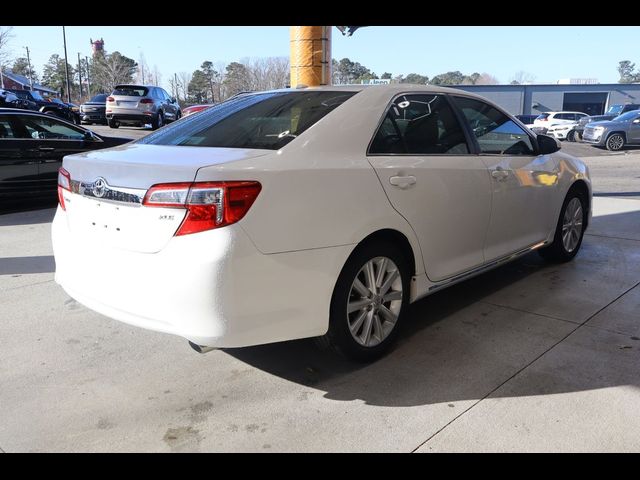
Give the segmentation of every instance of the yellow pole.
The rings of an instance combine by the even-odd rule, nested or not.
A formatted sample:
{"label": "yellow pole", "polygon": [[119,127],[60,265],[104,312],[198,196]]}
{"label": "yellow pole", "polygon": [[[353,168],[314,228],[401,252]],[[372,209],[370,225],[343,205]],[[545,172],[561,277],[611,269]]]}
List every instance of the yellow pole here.
{"label": "yellow pole", "polygon": [[326,85],[331,85],[331,26],[290,26],[290,65],[291,87],[295,88],[299,85],[313,86]]}

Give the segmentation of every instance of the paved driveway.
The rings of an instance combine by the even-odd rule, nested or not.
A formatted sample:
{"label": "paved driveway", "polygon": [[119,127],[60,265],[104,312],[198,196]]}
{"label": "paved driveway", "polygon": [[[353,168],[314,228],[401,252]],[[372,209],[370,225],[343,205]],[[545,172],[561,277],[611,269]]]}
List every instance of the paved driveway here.
{"label": "paved driveway", "polygon": [[[427,298],[414,305],[397,347],[390,355],[372,365],[351,364],[317,348],[308,340],[197,354],[180,338],[130,327],[87,310],[69,298],[53,280],[54,264],[49,237],[53,209],[0,215],[0,449],[6,451],[476,451],[640,451],[640,201],[614,198],[595,198],[595,218],[576,260],[562,266],[546,264],[535,254]],[[87,266],[87,281],[99,274]]]}

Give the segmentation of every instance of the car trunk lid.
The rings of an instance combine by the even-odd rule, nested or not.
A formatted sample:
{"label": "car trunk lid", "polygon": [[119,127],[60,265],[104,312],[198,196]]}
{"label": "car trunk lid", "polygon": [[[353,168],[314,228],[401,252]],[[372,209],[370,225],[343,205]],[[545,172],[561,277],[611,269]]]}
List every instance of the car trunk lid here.
{"label": "car trunk lid", "polygon": [[137,252],[154,253],[163,249],[178,229],[186,214],[186,208],[143,207],[142,201],[148,189],[157,184],[193,182],[199,169],[206,166],[212,166],[264,156],[272,151],[250,149],[214,148],[129,144],[114,148],[64,157],[63,168],[70,173],[72,192],[64,192],[65,203],[69,228],[73,233],[91,242]]}

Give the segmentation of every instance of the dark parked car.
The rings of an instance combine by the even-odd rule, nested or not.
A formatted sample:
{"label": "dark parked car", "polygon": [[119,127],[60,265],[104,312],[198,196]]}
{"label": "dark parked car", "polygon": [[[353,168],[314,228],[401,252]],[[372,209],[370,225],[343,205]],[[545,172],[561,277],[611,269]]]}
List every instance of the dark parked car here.
{"label": "dark parked car", "polygon": [[48,197],[54,200],[57,190],[58,169],[62,164],[62,158],[66,155],[111,147],[127,143],[131,139],[100,136],[86,129],[50,115],[19,109],[0,108],[0,211],[6,201],[29,197]]}
{"label": "dark parked car", "polygon": [[36,110],[46,114],[51,115],[74,122],[74,113],[70,107],[63,102],[56,102],[45,99],[38,91],[34,91],[15,89],[5,89],[16,94],[21,99],[26,101],[30,104],[29,109]]}
{"label": "dark parked car", "polygon": [[49,101],[55,103],[60,106],[69,108],[72,113],[72,121],[76,124],[80,124],[80,110],[79,106],[73,103],[69,102],[65,102],[58,98],[52,97],[54,98],[48,98]]}
{"label": "dark parked car", "polygon": [[82,124],[89,123],[89,124],[98,123],[106,124],[107,121],[105,113],[106,107],[107,94],[100,94],[96,95],[88,101],[82,104],[80,108],[80,119]]}

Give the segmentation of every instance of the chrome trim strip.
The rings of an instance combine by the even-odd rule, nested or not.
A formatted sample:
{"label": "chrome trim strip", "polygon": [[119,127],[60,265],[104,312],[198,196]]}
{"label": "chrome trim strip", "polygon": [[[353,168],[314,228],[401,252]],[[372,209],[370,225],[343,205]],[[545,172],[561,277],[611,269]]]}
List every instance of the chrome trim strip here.
{"label": "chrome trim strip", "polygon": [[431,286],[428,290],[428,293],[432,293],[452,284],[462,281],[485,272],[515,259],[541,247],[549,242],[538,242],[526,248],[507,255],[491,262],[471,270],[455,276],[449,279]]}
{"label": "chrome trim strip", "polygon": [[[97,179],[96,181],[90,182],[75,180],[71,180],[71,192],[86,197],[93,198],[100,201],[141,206],[147,189],[137,189],[121,187],[109,186],[104,179]],[[100,197],[94,191],[98,180],[102,180],[103,183]]]}

